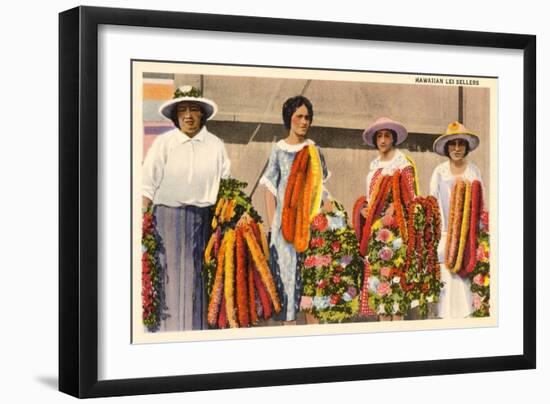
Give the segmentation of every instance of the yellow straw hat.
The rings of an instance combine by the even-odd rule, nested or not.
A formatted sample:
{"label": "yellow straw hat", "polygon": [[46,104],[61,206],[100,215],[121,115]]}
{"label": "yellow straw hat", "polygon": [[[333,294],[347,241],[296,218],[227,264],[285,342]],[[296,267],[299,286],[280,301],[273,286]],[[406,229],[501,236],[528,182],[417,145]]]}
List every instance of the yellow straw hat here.
{"label": "yellow straw hat", "polygon": [[434,152],[440,155],[445,156],[445,146],[447,142],[457,139],[462,139],[468,142],[469,146],[469,151],[471,151],[478,147],[480,141],[478,136],[474,133],[468,129],[461,123],[456,120],[448,125],[445,133],[440,136],[434,141],[433,148]]}

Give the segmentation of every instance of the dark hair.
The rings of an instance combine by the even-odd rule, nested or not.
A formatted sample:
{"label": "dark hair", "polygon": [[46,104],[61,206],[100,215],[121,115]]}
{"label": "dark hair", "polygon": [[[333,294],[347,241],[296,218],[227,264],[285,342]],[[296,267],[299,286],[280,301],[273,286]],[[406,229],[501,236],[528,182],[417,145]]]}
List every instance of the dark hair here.
{"label": "dark hair", "polygon": [[313,108],[311,103],[306,97],[302,96],[295,96],[287,99],[283,105],[282,110],[282,115],[285,128],[289,130],[291,125],[290,124],[291,118],[297,109],[304,105],[306,106],[310,119],[310,125],[313,121]]}
{"label": "dark hair", "polygon": [[376,139],[378,132],[382,130],[386,130],[390,132],[392,135],[392,139],[393,141],[392,146],[396,147],[395,146],[397,142],[397,134],[394,130],[390,129],[386,129],[384,128],[375,132],[373,136],[373,142],[377,150],[378,148],[378,147]]}
{"label": "dark hair", "polygon": [[[189,102],[194,103],[198,106],[199,106],[201,113],[201,118],[200,127],[202,128],[206,123],[207,119],[207,115],[205,110],[201,104],[200,103],[196,103],[192,101],[180,101],[183,102]],[[178,119],[177,114],[177,107],[179,104],[178,102],[173,108],[172,110],[171,119],[176,127],[181,130]]]}
{"label": "dark hair", "polygon": [[465,158],[468,154],[470,150],[470,146],[468,141],[464,140],[465,139],[457,138],[459,139],[455,139],[447,141],[444,146],[444,152],[447,157],[450,158],[449,149],[449,147],[450,143],[456,140],[460,140],[461,142],[465,143],[465,152],[464,156]]}

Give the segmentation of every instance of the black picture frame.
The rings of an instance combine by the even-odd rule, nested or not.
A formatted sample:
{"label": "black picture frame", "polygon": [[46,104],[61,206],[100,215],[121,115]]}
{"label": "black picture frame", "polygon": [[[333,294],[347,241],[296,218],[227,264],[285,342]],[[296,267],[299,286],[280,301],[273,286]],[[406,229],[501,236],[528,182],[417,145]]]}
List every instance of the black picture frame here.
{"label": "black picture frame", "polygon": [[[59,21],[59,261],[59,390],[79,398],[299,384],[511,370],[536,368],[536,244],[535,239],[536,229],[536,36],[525,35],[328,22],[143,10],[79,7],[60,13]],[[486,48],[516,49],[523,51],[523,202],[523,234],[531,234],[529,241],[523,240],[523,353],[519,355],[325,367],[288,369],[98,381],[98,372],[98,29],[101,24],[162,28],[334,38],[392,42],[471,46]]]}

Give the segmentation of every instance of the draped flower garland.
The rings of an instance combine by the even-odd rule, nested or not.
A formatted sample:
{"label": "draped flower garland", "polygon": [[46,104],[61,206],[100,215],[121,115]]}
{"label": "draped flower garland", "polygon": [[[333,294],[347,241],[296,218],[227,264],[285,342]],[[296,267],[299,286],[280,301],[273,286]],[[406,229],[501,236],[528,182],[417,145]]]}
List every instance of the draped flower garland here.
{"label": "draped flower garland", "polygon": [[480,181],[457,180],[452,188],[449,218],[449,228],[447,240],[448,246],[446,251],[445,262],[448,268],[453,272],[464,278],[468,278],[471,282],[472,302],[473,300],[472,315],[476,317],[489,316],[490,304],[490,278],[489,243],[488,212],[484,211],[482,189]]}
{"label": "draped flower garland", "polygon": [[421,317],[426,317],[428,308],[428,303],[437,302],[442,287],[440,269],[437,254],[437,250],[441,235],[441,219],[438,205],[435,197],[429,196],[427,197],[417,197],[408,203],[407,207],[408,215],[408,237],[406,259],[401,280],[401,287],[406,292],[407,302],[411,308],[418,307],[418,311]]}
{"label": "draped flower garland", "polygon": [[471,182],[466,180],[458,179],[452,188],[447,239],[447,244],[445,254],[445,264],[451,271],[463,277],[467,277],[472,273],[477,261],[475,252],[477,247],[478,232],[479,224],[483,207],[481,183],[476,180]]}
{"label": "draped flower garland", "polygon": [[300,253],[305,251],[309,245],[310,233],[309,227],[313,217],[319,212],[322,190],[322,171],[320,158],[317,148],[313,145],[306,145],[297,153],[292,165],[286,188],[283,208],[282,213],[282,234],[286,241],[294,245],[296,251]]}
{"label": "draped flower garland", "polygon": [[214,230],[205,250],[203,271],[206,281],[209,301],[207,317],[208,325],[212,328],[233,328],[254,326],[260,316],[267,320],[274,313],[280,312],[281,307],[274,280],[268,266],[269,253],[267,241],[260,218],[252,206],[250,198],[241,191],[247,184],[234,179],[222,180],[212,223]]}
{"label": "draped flower garland", "polygon": [[[414,199],[416,188],[414,182],[414,170],[411,166],[401,170],[395,170],[392,175],[384,175],[375,172],[370,192],[370,198],[367,210],[367,214],[362,228],[357,229],[357,224],[362,224],[360,219],[354,221],[356,232],[360,241],[360,254],[365,256],[365,261],[361,288],[359,314],[363,316],[369,315],[373,310],[379,314],[405,314],[409,307],[409,300],[402,286],[402,280],[404,276],[403,268],[405,261],[410,231],[407,227],[407,220],[404,201]],[[356,208],[363,207],[357,201]]]}
{"label": "draped flower garland", "polygon": [[470,226],[469,243],[469,259],[465,271],[463,275],[469,276],[471,284],[473,311],[472,317],[485,317],[490,315],[490,259],[489,236],[489,213],[483,209],[483,196],[480,181],[474,181],[472,184],[472,217]]}
{"label": "draped flower garland", "polygon": [[477,239],[477,247],[473,254],[475,257],[475,264],[472,271],[469,275],[471,280],[471,285],[473,310],[472,317],[486,317],[490,315],[490,260],[489,237],[489,216],[487,211],[483,211],[479,223],[479,231]]}
{"label": "draped flower garland", "polygon": [[353,228],[349,225],[347,215],[342,205],[337,201],[333,201],[334,210],[329,213],[319,213],[313,220],[311,226],[311,238],[309,246],[305,253],[305,258],[300,267],[303,289],[302,295],[310,297],[312,301],[311,313],[324,323],[341,322],[349,319],[358,311],[358,293],[359,281],[363,264],[358,252],[358,243]]}
{"label": "draped flower garland", "polygon": [[162,269],[159,260],[160,237],[156,230],[151,205],[143,214],[142,225],[142,287],[141,291],[142,301],[142,321],[149,331],[157,331],[163,316],[163,309],[164,293],[162,287],[161,276]]}

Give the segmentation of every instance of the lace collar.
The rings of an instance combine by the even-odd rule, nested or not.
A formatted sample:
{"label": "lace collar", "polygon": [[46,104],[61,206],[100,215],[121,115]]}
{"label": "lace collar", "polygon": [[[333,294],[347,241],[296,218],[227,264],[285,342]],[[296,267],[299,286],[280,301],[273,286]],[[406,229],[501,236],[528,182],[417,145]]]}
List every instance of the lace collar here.
{"label": "lace collar", "polygon": [[288,144],[284,139],[281,139],[281,140],[277,142],[277,146],[284,151],[291,152],[296,152],[300,150],[307,145],[314,145],[315,143],[314,141],[310,139],[306,139],[304,142],[299,144],[293,145]]}

